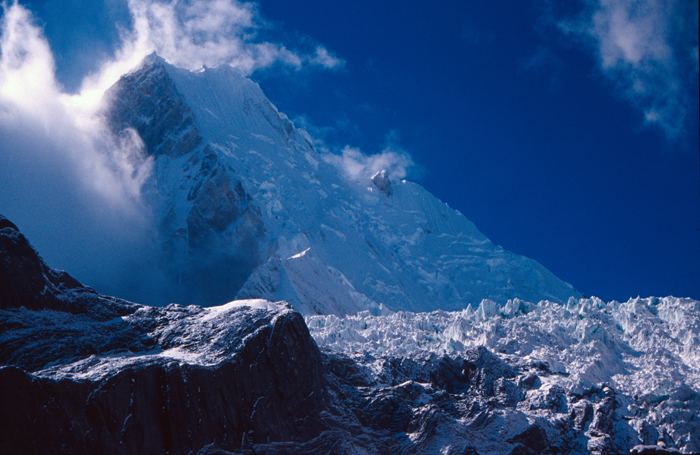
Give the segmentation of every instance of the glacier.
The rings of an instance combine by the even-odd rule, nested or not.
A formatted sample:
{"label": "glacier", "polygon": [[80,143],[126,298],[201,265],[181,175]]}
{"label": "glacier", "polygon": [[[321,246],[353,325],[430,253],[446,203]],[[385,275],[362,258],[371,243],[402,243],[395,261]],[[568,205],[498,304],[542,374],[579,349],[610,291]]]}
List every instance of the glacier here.
{"label": "glacier", "polygon": [[561,302],[583,296],[535,261],[507,251],[493,243],[459,212],[450,208],[414,182],[393,178],[385,172],[349,179],[326,161],[306,132],[299,129],[267,99],[258,85],[229,67],[207,68],[194,72],[174,67],[153,54],[132,72],[123,76],[106,94],[104,115],[115,134],[139,133],[147,154],[153,158],[153,173],[143,190],[144,198],[153,211],[163,255],[162,263],[175,285],[164,292],[175,301],[212,305],[238,298],[259,298],[288,301],[303,314],[354,314],[360,311],[402,311],[459,310],[487,298],[502,304],[513,297],[530,301],[549,300]]}
{"label": "glacier", "polygon": [[[534,418],[539,415],[555,422],[581,404],[576,399],[606,389],[619,400],[617,412],[630,428],[629,438],[635,438],[633,429],[642,435],[651,428],[664,429],[671,438],[690,452],[700,451],[700,324],[700,302],[691,299],[667,298],[635,298],[625,302],[603,302],[599,299],[571,299],[564,305],[547,301],[532,304],[516,299],[499,308],[493,301],[484,300],[475,310],[470,306],[461,312],[399,313],[375,317],[365,312],[343,318],[333,315],[307,316],[306,321],[318,345],[348,355],[381,377],[386,358],[409,358],[437,356],[459,357],[484,347],[506,364],[522,371],[536,371],[537,386],[525,392],[515,407]],[[588,428],[587,450],[594,451],[604,438]],[[642,442],[655,443],[656,435]],[[623,453],[619,447],[611,453]],[[559,400],[555,407],[551,400]]]}

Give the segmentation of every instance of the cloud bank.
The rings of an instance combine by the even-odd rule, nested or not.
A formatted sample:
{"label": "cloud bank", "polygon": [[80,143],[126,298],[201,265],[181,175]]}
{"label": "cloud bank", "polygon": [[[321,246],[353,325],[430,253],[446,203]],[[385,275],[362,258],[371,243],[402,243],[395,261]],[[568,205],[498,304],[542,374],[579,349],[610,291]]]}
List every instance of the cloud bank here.
{"label": "cloud bank", "polygon": [[[140,200],[140,188],[150,171],[150,161],[143,156],[141,140],[135,135],[115,140],[94,113],[77,108],[73,97],[64,94],[54,79],[55,64],[49,45],[27,9],[15,3],[5,7],[0,25],[0,181],[0,211],[14,221],[51,264],[69,270],[87,283],[110,292],[118,290],[112,285],[123,285],[127,296],[139,285],[128,276],[136,271],[148,272],[149,251],[154,252],[152,239],[148,238],[148,215]],[[156,280],[152,273],[144,273]]]}
{"label": "cloud bank", "polygon": [[255,4],[226,0],[160,1],[150,0],[128,0],[131,26],[122,28],[114,55],[83,80],[77,93],[67,93],[56,80],[56,63],[46,37],[29,10],[16,1],[2,5],[0,23],[0,212],[18,225],[51,266],[68,270],[80,280],[101,292],[153,304],[163,304],[169,284],[158,270],[159,247],[149,211],[141,199],[141,188],[150,175],[152,163],[144,154],[142,142],[136,133],[117,138],[111,134],[99,115],[104,91],[153,51],[176,65],[192,69],[229,63],[245,74],[279,65],[298,70],[305,68],[338,69],[345,63],[319,44],[304,53],[290,50],[282,44],[258,39],[258,32],[269,26],[260,18]]}
{"label": "cloud bank", "polygon": [[693,101],[687,87],[690,83],[697,85],[698,69],[698,3],[680,0],[586,0],[584,12],[578,18],[559,21],[558,26],[564,33],[574,36],[586,44],[595,54],[601,71],[614,82],[623,96],[643,111],[646,122],[660,127],[669,138],[676,138],[684,129],[684,121],[690,105]]}

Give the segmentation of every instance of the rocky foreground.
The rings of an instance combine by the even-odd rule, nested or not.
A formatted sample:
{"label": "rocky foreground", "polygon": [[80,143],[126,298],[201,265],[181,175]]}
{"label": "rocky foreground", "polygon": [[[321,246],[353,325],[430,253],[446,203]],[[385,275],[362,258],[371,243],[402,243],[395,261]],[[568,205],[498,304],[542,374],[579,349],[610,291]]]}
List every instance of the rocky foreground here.
{"label": "rocky foreground", "polygon": [[[658,438],[686,453],[700,451],[698,364],[678,363],[677,346],[697,347],[699,302],[664,299],[663,306],[676,305],[679,317],[690,319],[683,334],[667,335],[667,325],[641,326],[666,341],[667,350],[649,354],[632,344],[620,345],[621,336],[597,336],[595,330],[614,334],[628,328],[586,325],[583,330],[592,351],[601,343],[600,353],[618,349],[659,364],[648,368],[649,393],[639,396],[622,386],[616,375],[607,383],[586,380],[593,367],[575,369],[555,355],[557,343],[543,340],[525,352],[526,326],[538,327],[534,320],[519,326],[524,336],[508,344],[498,331],[540,310],[511,306],[509,319],[486,305],[464,318],[475,327],[501,315],[501,326],[492,322],[489,336],[480,342],[463,322],[461,338],[435,321],[448,313],[402,314],[379,317],[305,319],[286,303],[247,299],[212,308],[189,306],[148,307],[100,295],[63,272],[57,272],[46,265],[13,223],[0,216],[0,454],[165,454],[288,453],[317,454],[543,454],[626,453],[642,443],[659,452]],[[627,360],[618,365],[604,365],[609,360],[593,351],[580,361],[617,371],[621,375],[638,372],[640,364]],[[404,321],[402,332],[382,318]],[[583,356],[582,346],[571,346],[568,352]],[[653,311],[653,301],[637,302]],[[649,319],[639,308],[639,319]],[[310,336],[307,321],[318,341]],[[663,378],[654,372],[668,371]]]}

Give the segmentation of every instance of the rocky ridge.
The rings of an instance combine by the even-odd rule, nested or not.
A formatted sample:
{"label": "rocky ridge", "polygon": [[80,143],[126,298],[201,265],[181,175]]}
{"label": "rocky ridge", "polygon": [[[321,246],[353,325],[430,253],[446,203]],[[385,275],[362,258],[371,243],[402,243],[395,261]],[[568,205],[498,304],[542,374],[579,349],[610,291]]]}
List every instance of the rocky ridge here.
{"label": "rocky ridge", "polygon": [[[375,318],[367,312],[348,318],[318,316],[307,318],[311,333],[301,315],[283,302],[247,300],[209,308],[173,305],[159,309],[101,296],[67,276],[47,266],[12,222],[0,217],[0,265],[4,280],[0,295],[0,389],[12,392],[0,394],[0,453],[80,453],[261,454],[286,453],[323,454],[598,454],[625,453],[642,443],[651,448],[661,434],[685,453],[697,451],[698,419],[697,322],[700,302],[678,299],[630,301],[618,313],[596,301],[577,301],[578,309],[551,303],[512,303],[501,309],[485,301],[475,313],[399,313]],[[582,338],[569,349],[558,343],[563,331],[550,328],[552,340],[533,343],[533,336],[547,323],[546,312],[580,314],[570,319],[585,329]],[[646,395],[634,395],[625,378],[639,375],[651,385]],[[606,356],[617,349],[631,356],[612,363]],[[588,370],[607,367],[608,379],[590,376]],[[643,363],[658,362],[642,375]],[[649,349],[641,341],[655,339]]]}

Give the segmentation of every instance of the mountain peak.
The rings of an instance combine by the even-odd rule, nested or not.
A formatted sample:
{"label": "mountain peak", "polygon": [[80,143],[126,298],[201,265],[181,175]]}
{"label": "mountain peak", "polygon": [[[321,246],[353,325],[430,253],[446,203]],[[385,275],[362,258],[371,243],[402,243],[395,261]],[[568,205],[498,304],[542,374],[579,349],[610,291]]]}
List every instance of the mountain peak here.
{"label": "mountain peak", "polygon": [[[404,181],[391,182],[386,170],[375,173],[367,186],[343,178],[342,172],[324,160],[305,135],[267,99],[260,86],[227,65],[194,72],[172,66],[155,54],[150,54],[138,69],[122,77],[109,91],[106,118],[116,134],[138,133],[153,160],[153,174],[143,190],[158,222],[158,238],[163,248],[163,264],[173,282],[169,292],[178,300],[194,298],[186,303],[219,304],[240,295],[288,300],[304,313],[329,312],[347,315],[380,307],[393,311],[459,310],[488,298],[502,305],[509,299],[566,301],[570,296],[581,297],[579,293],[536,262],[503,250],[489,241],[471,222],[416,184]],[[314,254],[296,256],[307,250]]]}
{"label": "mountain peak", "polygon": [[187,154],[199,146],[202,142],[193,113],[177,89],[166,68],[171,66],[153,52],[133,71],[121,77],[119,81],[106,92],[107,107],[104,113],[112,130],[121,136],[135,130],[143,141],[146,153],[150,155],[162,154],[176,156]]}
{"label": "mountain peak", "polygon": [[144,68],[151,67],[158,65],[163,66],[169,64],[162,57],[158,56],[156,52],[154,51],[145,57],[144,57],[140,64],[131,71],[133,72],[138,71]]}
{"label": "mountain peak", "polygon": [[154,65],[152,64],[159,63],[167,63],[164,59],[157,55],[156,51],[153,51],[143,59],[142,64],[142,65],[147,66]]}

